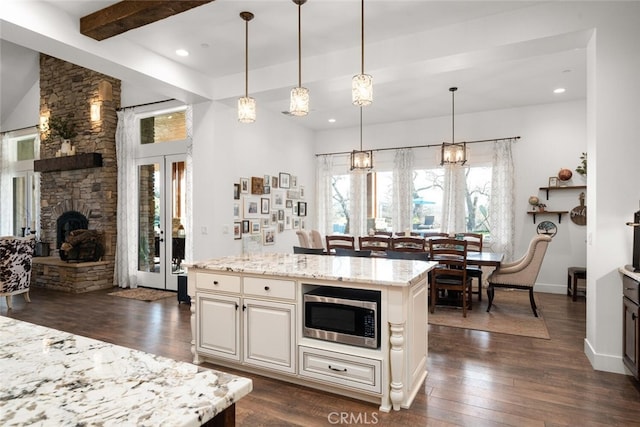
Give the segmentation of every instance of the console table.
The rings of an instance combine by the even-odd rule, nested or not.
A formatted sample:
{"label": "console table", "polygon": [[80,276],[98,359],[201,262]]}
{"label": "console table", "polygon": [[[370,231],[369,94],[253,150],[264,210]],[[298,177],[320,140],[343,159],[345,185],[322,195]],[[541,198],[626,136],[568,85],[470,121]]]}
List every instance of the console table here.
{"label": "console table", "polygon": [[217,371],[201,369],[194,365],[13,319],[0,316],[0,354],[2,378],[0,385],[0,426],[42,424],[59,426],[102,425],[199,426],[210,422],[216,425],[233,425],[235,420],[235,403],[252,390],[252,380]]}

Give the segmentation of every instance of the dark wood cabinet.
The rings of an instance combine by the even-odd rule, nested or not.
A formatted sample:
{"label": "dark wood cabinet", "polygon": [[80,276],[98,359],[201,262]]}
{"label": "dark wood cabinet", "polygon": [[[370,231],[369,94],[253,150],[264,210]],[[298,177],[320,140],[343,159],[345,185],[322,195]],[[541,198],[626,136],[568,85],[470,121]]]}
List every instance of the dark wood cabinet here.
{"label": "dark wood cabinet", "polygon": [[623,361],[626,367],[632,372],[636,379],[640,379],[639,359],[640,353],[640,283],[624,274],[623,280]]}

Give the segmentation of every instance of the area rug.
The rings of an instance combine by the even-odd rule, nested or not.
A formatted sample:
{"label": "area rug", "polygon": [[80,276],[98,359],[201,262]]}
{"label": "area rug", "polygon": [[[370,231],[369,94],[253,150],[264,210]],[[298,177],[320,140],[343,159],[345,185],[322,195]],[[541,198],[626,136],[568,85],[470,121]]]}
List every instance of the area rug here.
{"label": "area rug", "polygon": [[473,310],[467,312],[467,317],[463,318],[461,309],[437,306],[434,312],[428,314],[428,324],[492,332],[546,339],[550,338],[541,310],[540,299],[536,298],[539,318],[534,316],[530,306],[528,291],[496,289],[491,312],[487,313],[488,298],[483,294],[483,301],[478,303],[474,294]]}
{"label": "area rug", "polygon": [[142,288],[136,288],[132,289],[128,289],[112,292],[107,295],[109,295],[133,299],[144,301],[155,301],[160,299],[172,297],[176,297],[176,293],[174,292],[158,290],[154,289]]}

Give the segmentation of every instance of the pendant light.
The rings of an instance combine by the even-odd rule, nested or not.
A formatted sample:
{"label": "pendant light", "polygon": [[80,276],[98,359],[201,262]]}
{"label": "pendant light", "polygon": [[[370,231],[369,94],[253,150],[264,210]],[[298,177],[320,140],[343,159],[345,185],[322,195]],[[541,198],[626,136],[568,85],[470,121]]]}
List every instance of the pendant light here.
{"label": "pendant light", "polygon": [[352,82],[352,100],[353,104],[361,107],[370,105],[373,100],[373,95],[372,76],[364,73],[364,0],[361,0],[361,73],[353,77]]}
{"label": "pendant light", "polygon": [[454,97],[458,87],[448,88],[452,95],[452,139],[451,143],[447,143],[443,142],[441,149],[441,166],[447,164],[455,164],[464,165],[467,160],[467,156],[466,143],[455,143],[455,102]]}
{"label": "pendant light", "polygon": [[360,151],[354,150],[351,154],[351,171],[368,171],[373,169],[373,150],[363,151],[362,145],[363,137],[362,112],[362,107],[360,107]]}
{"label": "pendant light", "polygon": [[254,98],[248,96],[248,22],[253,19],[254,15],[250,12],[242,11],[239,16],[245,21],[245,96],[238,99],[238,121],[242,123],[253,123],[256,119],[256,103]]}
{"label": "pendant light", "polygon": [[309,110],[309,90],[301,86],[301,6],[308,0],[292,0],[298,7],[298,86],[291,90],[290,105],[290,114],[296,116],[304,116],[308,114]]}

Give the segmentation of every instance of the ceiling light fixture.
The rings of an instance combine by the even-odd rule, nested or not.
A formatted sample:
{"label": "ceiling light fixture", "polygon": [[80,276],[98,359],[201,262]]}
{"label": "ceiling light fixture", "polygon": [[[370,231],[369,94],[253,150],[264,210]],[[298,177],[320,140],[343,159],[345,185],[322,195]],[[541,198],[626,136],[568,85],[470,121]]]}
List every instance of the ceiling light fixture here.
{"label": "ceiling light fixture", "polygon": [[373,169],[373,150],[363,151],[362,147],[363,135],[362,112],[362,107],[360,107],[360,151],[354,150],[351,154],[351,171],[368,171]]}
{"label": "ceiling light fixture", "polygon": [[298,7],[298,86],[291,90],[290,103],[290,114],[296,116],[304,116],[308,114],[309,110],[309,90],[301,86],[301,6],[308,0],[292,0]]}
{"label": "ceiling light fixture", "polygon": [[254,18],[254,15],[250,12],[245,11],[240,13],[240,17],[245,21],[245,96],[238,99],[238,121],[242,123],[253,123],[256,119],[256,104],[255,99],[248,96],[248,22]]}
{"label": "ceiling light fixture", "polygon": [[455,164],[464,165],[467,160],[467,156],[466,143],[455,143],[455,93],[458,88],[456,87],[452,87],[448,89],[452,95],[452,143],[447,143],[443,142],[441,149],[441,166],[447,164]]}
{"label": "ceiling light fixture", "polygon": [[558,94],[564,93],[566,90],[565,88],[561,87],[555,89],[554,88],[553,93]]}
{"label": "ceiling light fixture", "polygon": [[355,75],[352,80],[352,100],[353,104],[361,107],[370,105],[373,100],[373,95],[372,76],[364,73],[364,0],[361,0],[361,74]]}

